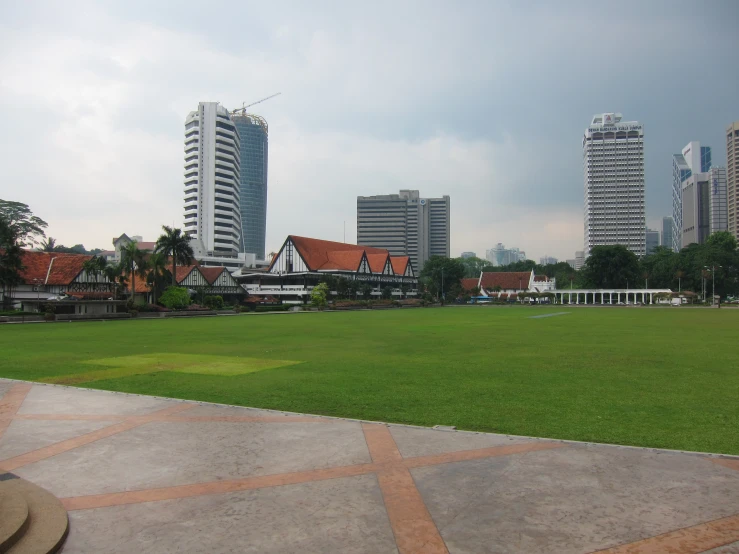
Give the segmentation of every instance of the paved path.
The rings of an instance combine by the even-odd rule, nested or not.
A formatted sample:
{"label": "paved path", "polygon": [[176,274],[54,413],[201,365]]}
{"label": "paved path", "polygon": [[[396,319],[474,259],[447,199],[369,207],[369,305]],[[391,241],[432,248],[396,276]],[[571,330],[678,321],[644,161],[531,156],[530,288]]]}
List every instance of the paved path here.
{"label": "paved path", "polygon": [[10,471],[45,488],[61,498],[70,515],[71,527],[63,553],[330,553],[589,553],[739,553],[739,459],[408,427],[359,422],[0,380],[0,471]]}

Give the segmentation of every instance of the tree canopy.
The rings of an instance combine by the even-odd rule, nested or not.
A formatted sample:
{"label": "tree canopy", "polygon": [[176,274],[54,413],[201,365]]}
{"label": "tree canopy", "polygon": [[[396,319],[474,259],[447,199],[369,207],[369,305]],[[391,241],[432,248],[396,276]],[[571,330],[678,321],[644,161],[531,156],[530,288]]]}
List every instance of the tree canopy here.
{"label": "tree canopy", "polygon": [[17,237],[17,241],[21,246],[32,247],[45,236],[45,230],[48,225],[44,220],[33,214],[28,205],[22,203],[0,199],[0,217],[10,229],[12,229]]}
{"label": "tree canopy", "polygon": [[625,288],[629,286],[635,286],[640,274],[639,260],[635,254],[622,245],[610,245],[606,246],[597,246],[592,249],[583,269],[583,279],[586,286],[594,288]]}
{"label": "tree canopy", "polygon": [[187,233],[183,233],[181,229],[162,225],[163,233],[156,241],[155,252],[172,258],[172,285],[176,286],[176,268],[178,263],[184,265],[190,264],[194,255],[193,249],[190,244],[190,237]]}
{"label": "tree canopy", "polygon": [[441,256],[431,256],[425,263],[420,275],[421,279],[427,287],[443,296],[450,291],[460,289],[460,280],[465,277],[465,267],[459,258],[449,258]]}

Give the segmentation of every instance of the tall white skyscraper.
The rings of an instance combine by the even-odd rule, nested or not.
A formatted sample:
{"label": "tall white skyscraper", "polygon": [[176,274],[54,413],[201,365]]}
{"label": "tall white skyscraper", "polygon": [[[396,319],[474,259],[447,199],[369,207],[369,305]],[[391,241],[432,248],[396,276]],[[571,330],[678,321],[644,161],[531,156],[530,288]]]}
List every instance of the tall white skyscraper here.
{"label": "tall white skyscraper", "polygon": [[642,125],[637,121],[623,122],[620,113],[604,113],[595,115],[585,132],[582,143],[585,190],[584,213],[585,259],[594,246],[621,244],[639,256],[645,255],[646,249],[644,154],[644,134]]}
{"label": "tall white skyscraper", "polygon": [[201,102],[197,111],[190,112],[185,123],[184,229],[194,240],[195,255],[233,256],[240,252],[241,238],[240,185],[240,137],[227,110],[216,102]]}
{"label": "tall white skyscraper", "polygon": [[[672,249],[677,252],[682,248],[684,227],[693,228],[695,223],[694,217],[689,225],[684,225],[683,209],[684,211],[683,191],[686,187],[686,181],[692,177],[693,185],[697,182],[694,174],[709,172],[711,165],[711,147],[701,147],[700,142],[692,141],[682,149],[681,154],[673,155],[673,188],[672,192],[673,204],[673,229],[672,238],[673,242]],[[687,200],[692,210],[698,204],[693,200]],[[691,192],[696,193],[696,189],[690,188]],[[687,244],[695,241],[691,240]]]}

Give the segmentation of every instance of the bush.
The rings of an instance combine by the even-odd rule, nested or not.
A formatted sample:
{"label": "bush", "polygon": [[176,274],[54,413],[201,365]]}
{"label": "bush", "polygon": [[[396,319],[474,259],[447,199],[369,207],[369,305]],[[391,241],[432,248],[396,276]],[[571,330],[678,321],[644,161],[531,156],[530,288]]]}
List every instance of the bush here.
{"label": "bush", "polygon": [[168,308],[178,310],[187,308],[190,304],[190,296],[186,288],[170,286],[165,291],[160,298],[160,303]]}
{"label": "bush", "polygon": [[218,310],[222,310],[224,307],[224,301],[222,296],[218,295],[208,295],[210,296],[205,296],[203,304],[209,309]]}
{"label": "bush", "polygon": [[262,312],[287,311],[291,306],[288,304],[281,305],[276,305],[268,306],[264,305],[260,306],[256,306],[255,311],[258,312]]}
{"label": "bush", "polygon": [[44,319],[47,321],[55,321],[56,319],[55,313],[51,311],[47,311],[44,315]]}

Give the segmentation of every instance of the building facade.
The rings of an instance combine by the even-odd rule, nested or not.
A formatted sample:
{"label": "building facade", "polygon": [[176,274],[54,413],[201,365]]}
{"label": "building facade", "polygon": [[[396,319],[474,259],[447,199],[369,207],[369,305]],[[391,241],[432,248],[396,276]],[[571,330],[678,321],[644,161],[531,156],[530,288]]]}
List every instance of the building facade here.
{"label": "building facade", "polygon": [[540,265],[553,265],[558,263],[558,259],[548,255],[541,258],[540,259]]}
{"label": "building facade", "polygon": [[669,217],[663,217],[662,224],[661,242],[661,246],[669,248],[674,250],[673,239],[673,218],[668,216]]}
{"label": "building facade", "polygon": [[582,139],[585,190],[584,201],[584,229],[586,258],[593,246],[620,244],[641,257],[646,253],[645,228],[644,129],[638,121],[624,122],[618,113],[595,114]]}
{"label": "building facade", "polygon": [[397,194],[357,197],[357,242],[370,247],[385,249],[393,256],[409,255],[414,267],[419,271],[431,255],[450,257],[450,196],[438,198],[421,198],[418,190],[402,190]]}
{"label": "building facade", "polygon": [[710,192],[709,194],[710,228],[711,233],[728,230],[727,180],[727,169],[723,167],[714,166],[710,168],[709,174]]}
{"label": "building facade", "polygon": [[[702,147],[698,141],[692,141],[682,149],[681,154],[673,155],[673,187],[672,191],[673,205],[673,229],[672,238],[674,251],[679,251],[684,243],[689,244],[694,241],[685,243],[682,234],[686,226],[683,220],[683,211],[684,207],[682,197],[686,180],[690,179],[695,173],[704,173],[709,171],[711,166],[711,147]],[[703,182],[699,179],[693,181],[689,188],[692,193],[699,194],[701,187],[696,183]],[[687,227],[695,227],[694,214],[690,216],[693,220]],[[693,206],[696,201],[695,197],[689,204]]]}
{"label": "building facade", "polygon": [[208,255],[218,255],[235,256],[240,251],[242,230],[240,204],[240,175],[241,159],[239,134],[227,110],[216,102],[200,102],[197,110],[189,113],[185,125],[184,229],[198,245],[198,249]]}
{"label": "building facade", "polygon": [[470,251],[466,252],[462,252],[461,256],[460,257],[464,259],[472,258],[476,258],[477,256],[478,255],[474,252],[468,252]]}
{"label": "building facade", "polygon": [[660,234],[658,230],[647,229],[646,230],[646,255],[653,253],[655,248],[660,245]]}
{"label": "building facade", "polygon": [[517,262],[526,260],[526,253],[515,247],[507,248],[501,243],[497,243],[496,246],[486,251],[486,259],[490,262],[492,266],[497,267],[509,265]]}
{"label": "building facade", "polygon": [[266,228],[268,178],[268,126],[266,121],[259,116],[247,113],[243,110],[237,110],[230,115],[239,133],[241,165],[240,170],[240,203],[242,247],[242,251],[255,254],[259,260],[265,260]]}
{"label": "building facade", "polygon": [[735,121],[726,129],[727,145],[727,166],[726,170],[727,188],[727,230],[739,241],[739,121]]}

